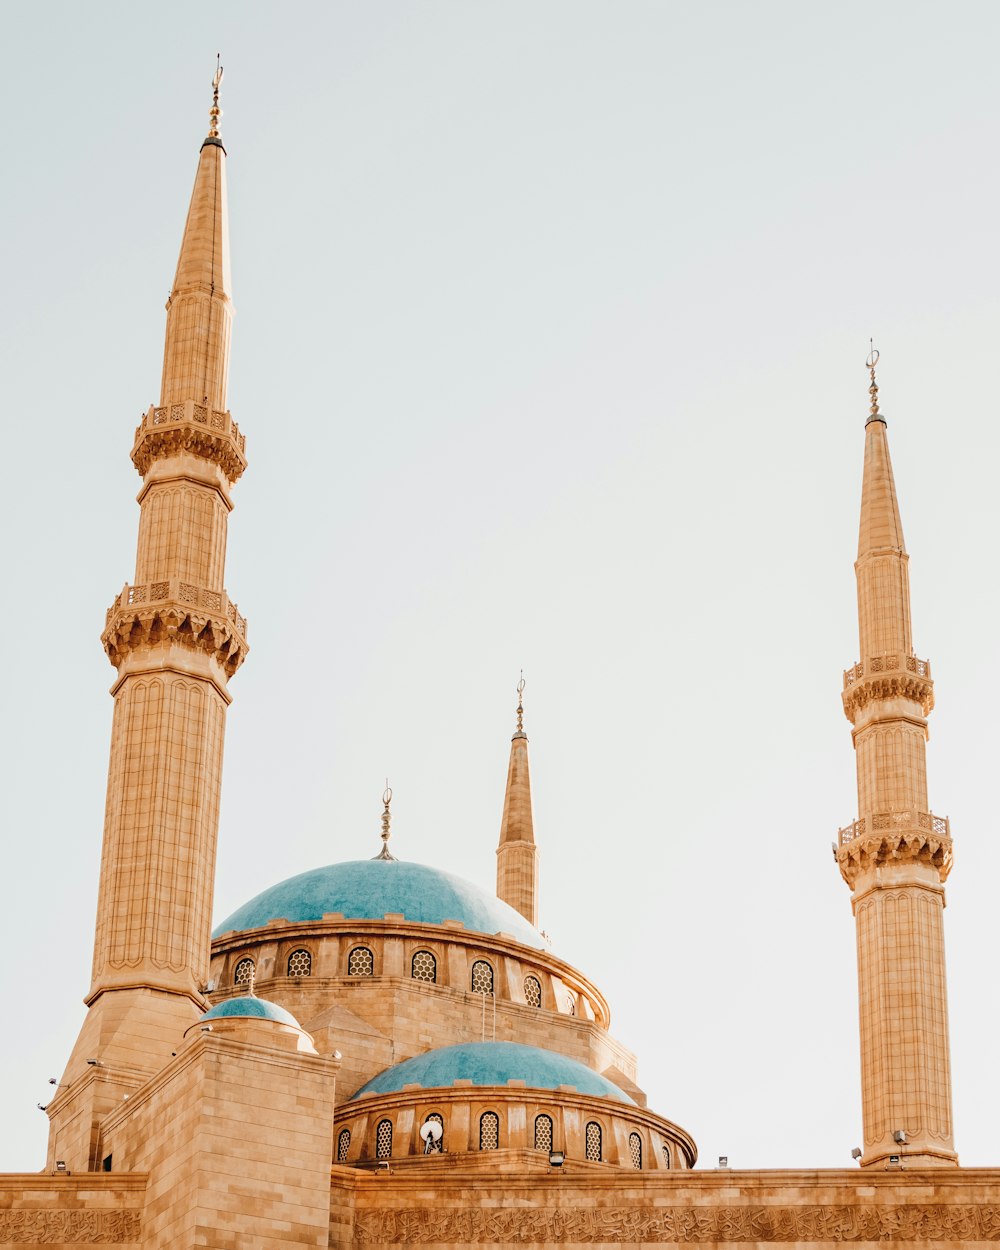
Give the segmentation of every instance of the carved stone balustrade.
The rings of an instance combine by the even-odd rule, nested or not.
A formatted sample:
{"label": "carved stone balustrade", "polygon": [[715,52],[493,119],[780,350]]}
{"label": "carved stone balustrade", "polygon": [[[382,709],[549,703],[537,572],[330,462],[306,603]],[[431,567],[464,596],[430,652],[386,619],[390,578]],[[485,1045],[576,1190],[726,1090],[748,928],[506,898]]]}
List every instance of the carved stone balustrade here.
{"label": "carved stone balustrade", "polygon": [[924,716],[928,715],[934,705],[933,685],[930,662],[916,657],[897,653],[870,657],[843,672],[843,703],[846,717],[853,723],[857,712],[873,699],[892,698],[908,698],[920,704]]}
{"label": "carved stone balustrade", "polygon": [[218,463],[232,484],[246,470],[245,438],[229,412],[221,412],[189,400],[164,407],[150,407],[137,428],[131,457],[138,472],[144,477],[154,459],[182,453],[192,454]]}
{"label": "carved stone balustrade", "polygon": [[126,654],[137,647],[150,647],[167,642],[178,642],[215,656],[229,677],[239,668],[248,653],[247,622],[225,592],[200,587],[176,578],[172,578],[137,586],[126,585],[106,613],[106,626],[101,640],[111,661],[117,668]]}
{"label": "carved stone balustrade", "polygon": [[947,878],[952,866],[952,842],[949,818],[922,811],[896,811],[875,813],[866,818],[862,818],[839,830],[835,853],[843,877],[852,888],[859,873],[866,868],[880,866],[886,863],[912,861],[930,864],[938,870],[942,882]]}

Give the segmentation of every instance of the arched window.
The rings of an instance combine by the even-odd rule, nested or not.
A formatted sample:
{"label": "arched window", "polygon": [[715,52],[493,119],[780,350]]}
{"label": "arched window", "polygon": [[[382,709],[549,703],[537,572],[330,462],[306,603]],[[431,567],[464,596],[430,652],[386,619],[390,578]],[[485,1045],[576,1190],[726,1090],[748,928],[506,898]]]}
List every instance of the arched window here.
{"label": "arched window", "polygon": [[541,1114],[535,1117],[534,1126],[534,1149],[548,1152],[552,1150],[553,1142],[553,1123],[550,1116]]}
{"label": "arched window", "polygon": [[577,1013],[577,1009],[575,996],[571,994],[567,994],[566,1001],[567,1012],[571,1016],[575,1017]]}
{"label": "arched window", "polygon": [[234,984],[238,985],[250,983],[255,973],[255,965],[254,960],[248,957],[244,957],[237,962],[234,972]]}
{"label": "arched window", "polygon": [[586,1148],[586,1160],[602,1162],[602,1128],[598,1122],[592,1121],[587,1123],[585,1136]]}
{"label": "arched window", "polygon": [[525,977],[524,982],[524,988],[525,1000],[528,1005],[536,1008],[541,1006],[541,982],[534,976],[530,975]]}
{"label": "arched window", "polygon": [[499,1148],[499,1117],[495,1112],[487,1111],[480,1116],[480,1150],[494,1150]]}
{"label": "arched window", "polygon": [[437,1123],[442,1128],[442,1134],[435,1142],[432,1138],[425,1143],[425,1154],[444,1153],[443,1119],[442,1114],[435,1112],[431,1112],[425,1116],[424,1123],[431,1122]]}
{"label": "arched window", "polygon": [[391,1120],[386,1119],[379,1121],[376,1132],[376,1159],[389,1159],[392,1155],[392,1139],[393,1133]]}
{"label": "arched window", "polygon": [[635,1132],[631,1132],[629,1138],[629,1149],[632,1167],[640,1171],[642,1167],[642,1142],[639,1134]]}
{"label": "arched window", "polygon": [[421,950],[414,953],[411,962],[411,975],[413,979],[431,983],[436,982],[436,957],[429,951]]}
{"label": "arched window", "polygon": [[662,1149],[665,1167],[670,1170],[671,1164],[671,1156],[669,1144],[665,1142],[662,1145]]}
{"label": "arched window", "polygon": [[347,1161],[350,1147],[351,1135],[349,1130],[345,1128],[338,1134],[337,1153],[337,1163],[343,1163]]}
{"label": "arched window", "polygon": [[472,992],[487,995],[494,995],[494,978],[493,969],[490,963],[484,960],[477,960],[472,964],[471,975],[471,986]]}
{"label": "arched window", "polygon": [[362,946],[351,949],[348,961],[348,976],[372,976],[374,972],[374,959],[371,949]]}
{"label": "arched window", "polygon": [[287,966],[287,975],[291,977],[307,977],[311,975],[312,956],[308,950],[300,948],[293,951],[289,956]]}

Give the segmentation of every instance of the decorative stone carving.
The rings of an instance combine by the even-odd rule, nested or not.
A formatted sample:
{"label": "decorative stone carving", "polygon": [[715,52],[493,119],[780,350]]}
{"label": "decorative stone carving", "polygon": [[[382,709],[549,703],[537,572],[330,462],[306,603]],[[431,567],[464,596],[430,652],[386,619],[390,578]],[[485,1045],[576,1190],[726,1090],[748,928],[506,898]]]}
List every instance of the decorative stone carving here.
{"label": "decorative stone carving", "polygon": [[248,654],[247,623],[225,593],[194,586],[175,578],[143,586],[125,586],[106,614],[106,626],[102,636],[102,643],[111,662],[117,669],[128,652],[138,647],[151,647],[168,643],[180,643],[214,656],[229,677],[234,674]]}
{"label": "decorative stone carving", "polygon": [[154,459],[184,453],[192,454],[217,463],[233,484],[246,469],[245,438],[229,412],[214,411],[189,400],[182,404],[174,404],[167,408],[150,408],[137,428],[131,456],[136,469],[144,477]]}
{"label": "decorative stone carving", "polygon": [[140,1212],[135,1210],[41,1210],[20,1209],[0,1212],[0,1243],[25,1243],[58,1244],[72,1242],[87,1244],[119,1244],[139,1241],[141,1233]]}
{"label": "decorative stone carving", "polygon": [[355,1244],[456,1244],[627,1243],[636,1244],[682,1242],[909,1242],[1000,1241],[1000,1205],[941,1205],[871,1206],[867,1205],[802,1206],[557,1208],[481,1209],[417,1209],[361,1211],[355,1215],[354,1236]]}
{"label": "decorative stone carving", "polygon": [[893,863],[919,862],[935,867],[942,882],[946,880],[953,864],[953,846],[948,819],[926,812],[901,811],[874,814],[867,820],[863,818],[838,831],[838,841],[835,853],[843,878],[852,889],[859,874],[871,868]]}
{"label": "decorative stone carving", "polygon": [[935,705],[930,663],[912,656],[889,655],[872,657],[865,662],[860,662],[844,672],[843,703],[846,717],[853,723],[858,711],[874,699],[905,698],[920,704],[924,716],[928,715]]}

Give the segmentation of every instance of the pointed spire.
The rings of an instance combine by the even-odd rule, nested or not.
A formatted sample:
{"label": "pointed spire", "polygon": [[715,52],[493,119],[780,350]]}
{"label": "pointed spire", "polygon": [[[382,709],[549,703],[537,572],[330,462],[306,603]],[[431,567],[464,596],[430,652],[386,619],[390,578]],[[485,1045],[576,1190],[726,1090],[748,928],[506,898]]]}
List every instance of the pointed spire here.
{"label": "pointed spire", "polygon": [[874,364],[879,355],[873,350],[866,363],[871,376],[872,413],[866,422],[864,468],[857,563],[859,630],[862,662],[872,657],[895,653],[912,656],[912,640],[908,575],[908,561],[889,451],[885,418],[878,412],[877,387],[874,381]]}
{"label": "pointed spire", "polygon": [[190,400],[222,412],[226,407],[232,311],[227,196],[225,168],[226,152],[219,137],[219,93],[223,70],[219,64],[213,81],[213,104],[210,110],[210,130],[202,146],[172,290],[167,303],[168,312],[160,406],[165,406]]}
{"label": "pointed spire", "polygon": [[537,850],[534,837],[527,736],[523,727],[523,694],[525,683],[522,673],[518,686],[517,726],[512,739],[498,850],[497,895],[516,909],[532,924],[537,924]]}
{"label": "pointed spire", "polygon": [[388,845],[390,837],[391,814],[390,807],[392,796],[392,792],[387,779],[385,790],[382,797],[384,808],[381,819],[382,826],[381,835],[383,845],[378,855],[373,859],[397,862],[395,857],[389,852]]}

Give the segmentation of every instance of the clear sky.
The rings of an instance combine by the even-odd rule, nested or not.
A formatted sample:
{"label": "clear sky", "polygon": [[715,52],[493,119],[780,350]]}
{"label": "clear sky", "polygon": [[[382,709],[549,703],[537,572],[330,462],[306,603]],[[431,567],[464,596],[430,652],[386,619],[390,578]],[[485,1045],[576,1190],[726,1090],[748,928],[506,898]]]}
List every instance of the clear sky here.
{"label": "clear sky", "polygon": [[937,699],[928,758],[932,809],[951,816],[957,851],[946,916],[957,1143],[963,1163],[995,1165],[997,804],[996,623],[998,618],[996,54],[1000,9],[995,3],[434,2],[275,4],[5,4],[0,98],[4,129],[1,526],[4,546],[3,903],[0,927],[8,990],[0,1035],[0,1169],[35,1170],[44,1162],[45,1102],[77,1036],[89,975],[114,675],[97,642],[107,605],[134,570],[138,481],[128,457],[137,415],[158,398],[164,311],[221,48],[236,314],[229,399],[251,459],[231,520],[227,588],[249,619],[252,654],[232,685],[215,909],[219,918],[266,885],[316,864],[376,854],[382,786],[393,782],[395,854],[450,869],[491,889],[517,678],[524,666],[543,918],[556,950],[593,977],[611,999],[614,1033],[635,1051],[651,1107],[693,1133],[705,1167],[725,1152],[735,1167],[847,1166],[860,1129],[853,917],[829,844],[856,813],[853,750],[840,703],[842,671],[856,660],[855,556],[870,334],[882,352],[880,379],[911,565],[916,652],[933,660]]}

